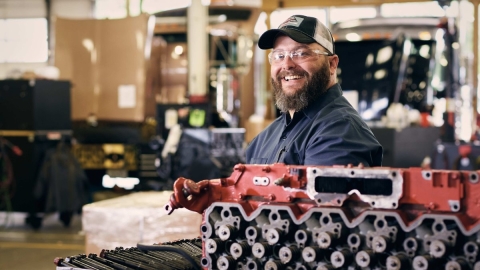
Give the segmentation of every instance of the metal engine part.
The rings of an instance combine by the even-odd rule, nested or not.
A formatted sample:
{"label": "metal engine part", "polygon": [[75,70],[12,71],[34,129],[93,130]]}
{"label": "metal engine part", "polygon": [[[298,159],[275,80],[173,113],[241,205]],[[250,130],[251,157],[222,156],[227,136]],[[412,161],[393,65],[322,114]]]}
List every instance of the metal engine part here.
{"label": "metal engine part", "polygon": [[194,182],[181,177],[174,183],[174,193],[165,209],[170,215],[175,209],[183,207],[203,214],[203,222],[200,230],[203,243],[203,255],[201,264],[204,269],[312,269],[386,269],[390,270],[413,269],[417,270],[430,269],[480,269],[480,194],[479,171],[460,171],[383,168],[367,168],[308,166],[291,166],[282,164],[264,165],[249,165],[237,164],[231,177]]}

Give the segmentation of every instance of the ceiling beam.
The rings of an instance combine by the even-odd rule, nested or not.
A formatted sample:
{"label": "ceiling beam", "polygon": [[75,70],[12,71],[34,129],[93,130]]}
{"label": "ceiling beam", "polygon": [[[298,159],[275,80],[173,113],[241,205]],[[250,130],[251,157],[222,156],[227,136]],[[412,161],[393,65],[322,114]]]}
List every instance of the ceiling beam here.
{"label": "ceiling beam", "polygon": [[355,6],[376,5],[380,5],[386,3],[395,3],[418,2],[422,2],[433,1],[431,0],[374,0],[262,0],[262,10],[268,12],[274,11],[279,8],[285,8],[308,7],[328,7],[333,6],[337,7],[342,6]]}

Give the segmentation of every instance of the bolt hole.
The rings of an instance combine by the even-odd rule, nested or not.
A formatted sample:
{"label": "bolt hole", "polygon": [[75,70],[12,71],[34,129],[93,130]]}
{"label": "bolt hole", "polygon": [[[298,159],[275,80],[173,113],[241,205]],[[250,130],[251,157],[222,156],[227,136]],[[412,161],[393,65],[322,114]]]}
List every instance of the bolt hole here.
{"label": "bolt hole", "polygon": [[396,203],[392,203],[392,206],[395,207],[398,205]]}
{"label": "bolt hole", "polygon": [[385,222],[382,220],[378,220],[377,223],[377,227],[379,228],[383,228],[385,226]]}
{"label": "bolt hole", "polygon": [[415,247],[415,242],[412,240],[407,240],[406,244],[407,248],[412,249]]}
{"label": "bolt hole", "polygon": [[201,231],[204,233],[206,233],[208,230],[207,226],[203,225],[201,227]]}
{"label": "bolt hole", "polygon": [[397,176],[397,173],[396,172],[392,172],[392,176],[395,177]]}
{"label": "bolt hole", "polygon": [[358,236],[354,235],[351,235],[349,241],[351,245],[354,245],[358,243],[359,241]]}
{"label": "bolt hole", "polygon": [[207,258],[202,258],[201,262],[202,266],[207,267],[209,265],[208,260]]}
{"label": "bolt hole", "polygon": [[351,175],[355,175],[355,172],[353,171],[351,171]]}
{"label": "bolt hole", "polygon": [[278,215],[274,213],[273,215],[272,213],[271,219],[275,221],[278,219]]}
{"label": "bolt hole", "polygon": [[443,225],[439,223],[434,226],[436,227],[434,227],[437,232],[444,230],[443,229]]}
{"label": "bolt hole", "polygon": [[476,251],[476,247],[475,244],[471,243],[467,243],[465,246],[465,251],[466,249],[467,253],[474,253]]}
{"label": "bolt hole", "polygon": [[325,224],[328,224],[330,222],[330,218],[327,216],[326,216],[322,218],[322,222]]}

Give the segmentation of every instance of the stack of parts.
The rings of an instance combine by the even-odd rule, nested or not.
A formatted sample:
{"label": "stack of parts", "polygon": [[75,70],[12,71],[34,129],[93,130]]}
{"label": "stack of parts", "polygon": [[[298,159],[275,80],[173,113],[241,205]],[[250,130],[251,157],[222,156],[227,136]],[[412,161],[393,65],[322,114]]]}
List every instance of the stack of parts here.
{"label": "stack of parts", "polygon": [[202,242],[199,237],[194,239],[186,239],[164,243],[160,245],[142,245],[140,243],[137,247],[127,248],[120,247],[113,250],[104,250],[98,255],[92,253],[88,255],[81,254],[64,258],[55,258],[54,262],[57,266],[57,270],[71,270],[78,269],[101,270],[111,270],[118,269],[127,270],[131,269],[152,270],[156,269],[175,270],[179,269],[188,270],[200,269],[200,260],[202,256]]}

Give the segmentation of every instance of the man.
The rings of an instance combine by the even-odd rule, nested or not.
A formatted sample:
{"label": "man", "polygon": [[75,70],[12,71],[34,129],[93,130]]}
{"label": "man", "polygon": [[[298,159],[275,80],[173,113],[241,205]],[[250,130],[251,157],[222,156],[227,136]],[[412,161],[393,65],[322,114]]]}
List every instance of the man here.
{"label": "man", "polygon": [[262,49],[273,49],[269,56],[269,61],[271,65],[271,79],[276,105],[283,114],[263,131],[251,142],[246,151],[246,162],[250,164],[265,164],[280,163],[300,165],[348,165],[381,166],[383,153],[382,147],[366,124],[355,110],[342,95],[341,87],[336,81],[336,71],[339,59],[334,50],[333,38],[330,30],[315,18],[299,15],[294,15],[289,18],[276,29],[271,29],[262,34],[257,45]]}

